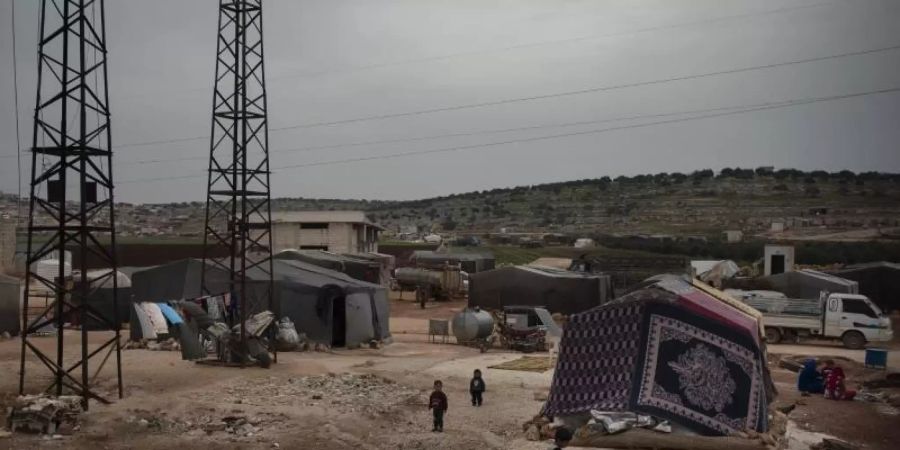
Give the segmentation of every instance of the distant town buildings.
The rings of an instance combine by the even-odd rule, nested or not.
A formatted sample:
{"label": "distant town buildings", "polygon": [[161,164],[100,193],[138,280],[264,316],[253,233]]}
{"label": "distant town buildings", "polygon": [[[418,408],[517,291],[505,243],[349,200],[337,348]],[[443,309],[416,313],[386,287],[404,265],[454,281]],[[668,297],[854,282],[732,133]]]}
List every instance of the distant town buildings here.
{"label": "distant town buildings", "polygon": [[740,230],[728,230],[723,232],[726,242],[731,243],[737,243],[743,241],[743,232]]}
{"label": "distant town buildings", "polygon": [[288,249],[313,250],[323,250],[335,253],[361,253],[378,251],[378,235],[384,228],[372,223],[362,211],[295,211],[291,212],[272,212],[273,251],[277,252]]}

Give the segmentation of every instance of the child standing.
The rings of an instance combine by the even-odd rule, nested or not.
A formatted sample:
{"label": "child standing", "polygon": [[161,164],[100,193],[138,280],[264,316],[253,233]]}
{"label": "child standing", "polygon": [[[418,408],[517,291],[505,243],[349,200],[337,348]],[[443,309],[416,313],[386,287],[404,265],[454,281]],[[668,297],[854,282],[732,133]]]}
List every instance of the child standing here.
{"label": "child standing", "polygon": [[447,396],[442,391],[442,383],[439,379],[434,382],[434,391],[431,393],[429,401],[429,407],[433,412],[433,432],[443,432],[443,417],[448,408],[448,403]]}
{"label": "child standing", "polygon": [[483,392],[486,390],[484,381],[482,378],[481,370],[475,368],[473,377],[470,383],[470,390],[472,405],[481,407],[483,400]]}

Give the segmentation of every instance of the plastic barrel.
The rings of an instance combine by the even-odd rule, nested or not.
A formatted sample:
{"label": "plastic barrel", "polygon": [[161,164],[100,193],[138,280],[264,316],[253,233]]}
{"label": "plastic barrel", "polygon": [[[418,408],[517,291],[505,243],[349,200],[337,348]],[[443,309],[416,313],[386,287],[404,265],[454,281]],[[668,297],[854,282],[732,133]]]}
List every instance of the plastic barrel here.
{"label": "plastic barrel", "polygon": [[868,367],[886,369],[887,367],[887,360],[888,352],[886,349],[876,348],[867,348],[865,355],[865,365]]}

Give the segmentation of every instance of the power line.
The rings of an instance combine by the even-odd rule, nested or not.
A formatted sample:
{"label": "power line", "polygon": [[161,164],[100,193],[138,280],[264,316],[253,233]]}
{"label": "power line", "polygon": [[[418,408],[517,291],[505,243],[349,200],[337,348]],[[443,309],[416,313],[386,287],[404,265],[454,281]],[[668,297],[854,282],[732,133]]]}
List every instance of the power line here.
{"label": "power line", "polygon": [[282,130],[308,128],[338,125],[373,120],[380,120],[468,109],[555,98],[646,86],[740,73],[750,71],[755,71],[848,57],[879,53],[900,49],[900,45],[845,53],[769,64],[732,69],[653,80],[554,93],[469,104],[398,113],[378,115],[327,122],[321,122],[274,128],[273,130]]}
{"label": "power line", "polygon": [[702,119],[720,117],[781,108],[827,101],[894,92],[900,91],[900,87],[867,92],[824,97],[786,104],[765,106],[736,111],[724,112],[685,118],[681,118],[640,124],[626,125],[608,128],[567,133],[529,138],[516,139],[490,143],[461,146],[419,151],[413,151],[367,157],[353,158],[283,166],[278,169],[310,167],[341,164],[355,162],[385,159],[390,159],[418,155],[449,152],[517,143],[523,143],[576,136],[601,133],[620,130],[639,128],[691,121]]}
{"label": "power line", "polygon": [[456,53],[403,60],[392,62],[371,64],[345,68],[303,73],[283,75],[271,78],[274,80],[313,77],[324,75],[363,71],[389,67],[447,60],[463,57],[487,55],[509,51],[586,41],[640,34],[657,31],[675,29],[699,25],[703,25],[740,19],[777,14],[798,10],[816,8],[835,5],[844,2],[840,1],[832,1],[793,6],[758,12],[745,13],[687,22],[643,28],[603,34],[543,41],[521,44],[498,48]]}
{"label": "power line", "polygon": [[[411,156],[460,151],[479,148],[494,147],[518,143],[523,143],[602,133],[621,130],[641,128],[677,123],[756,112],[830,101],[840,100],[858,97],[891,93],[900,91],[900,87],[890,88],[847,94],[821,97],[785,102],[734,111],[729,111],[684,118],[679,118],[653,122],[558,134],[527,138],[514,139],[496,142],[397,153],[382,155],[290,165],[278,167],[277,170],[333,165],[376,160],[393,159]],[[123,181],[126,183],[133,183],[166,180],[187,179],[196,178],[202,175],[194,174],[190,175],[139,179]]]}
{"label": "power line", "polygon": [[[691,80],[751,71],[756,71],[788,66],[892,51],[900,49],[900,44],[892,46],[830,55],[740,68],[717,71],[647,81],[614,85],[526,97],[522,97],[486,102],[413,111],[370,116],[333,121],[303,124],[269,128],[270,132],[338,125],[373,120],[378,120],[468,109],[546,99],[586,94]],[[168,144],[210,139],[208,135],[117,145],[118,148]]]}
{"label": "power line", "polygon": [[[455,53],[364,65],[330,69],[314,72],[287,74],[267,78],[271,81],[298,78],[312,78],[326,75],[358,72],[389,67],[432,62],[472,56],[478,56],[517,50],[586,41],[641,34],[651,32],[689,27],[790,12],[798,10],[824,7],[845,3],[841,0],[836,1],[823,2],[779,8],[764,11],[744,13],[686,22],[594,35],[534,42],[490,49]],[[180,90],[186,92],[204,91],[208,88],[190,88]],[[128,98],[143,97],[155,94],[132,94],[123,96]]]}
{"label": "power line", "polygon": [[[350,143],[313,146],[288,149],[272,150],[273,153],[304,152],[309,152],[328,149],[334,150],[374,145],[415,142],[454,137],[466,137],[490,134],[498,134],[519,131],[524,131],[595,124],[674,116],[681,115],[748,108],[791,102],[792,101],[770,102],[758,104],[728,106],[695,110],[688,110],[664,113],[637,115],[586,121],[582,121],[498,129],[441,134],[407,138],[401,138],[355,142]],[[184,161],[206,160],[208,157],[184,157],[182,158],[167,158],[131,161],[120,163],[124,165],[162,163]]]}

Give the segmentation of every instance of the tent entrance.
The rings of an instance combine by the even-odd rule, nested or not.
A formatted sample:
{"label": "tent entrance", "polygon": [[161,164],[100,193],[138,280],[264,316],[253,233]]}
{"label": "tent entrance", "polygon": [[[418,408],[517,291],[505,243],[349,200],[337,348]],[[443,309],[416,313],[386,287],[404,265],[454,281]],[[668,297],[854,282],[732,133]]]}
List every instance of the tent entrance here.
{"label": "tent entrance", "polygon": [[346,347],[346,333],[347,329],[346,318],[346,299],[343,295],[338,297],[334,297],[332,301],[332,347]]}
{"label": "tent entrance", "polygon": [[785,255],[771,255],[771,272],[773,275],[783,273],[785,272]]}

